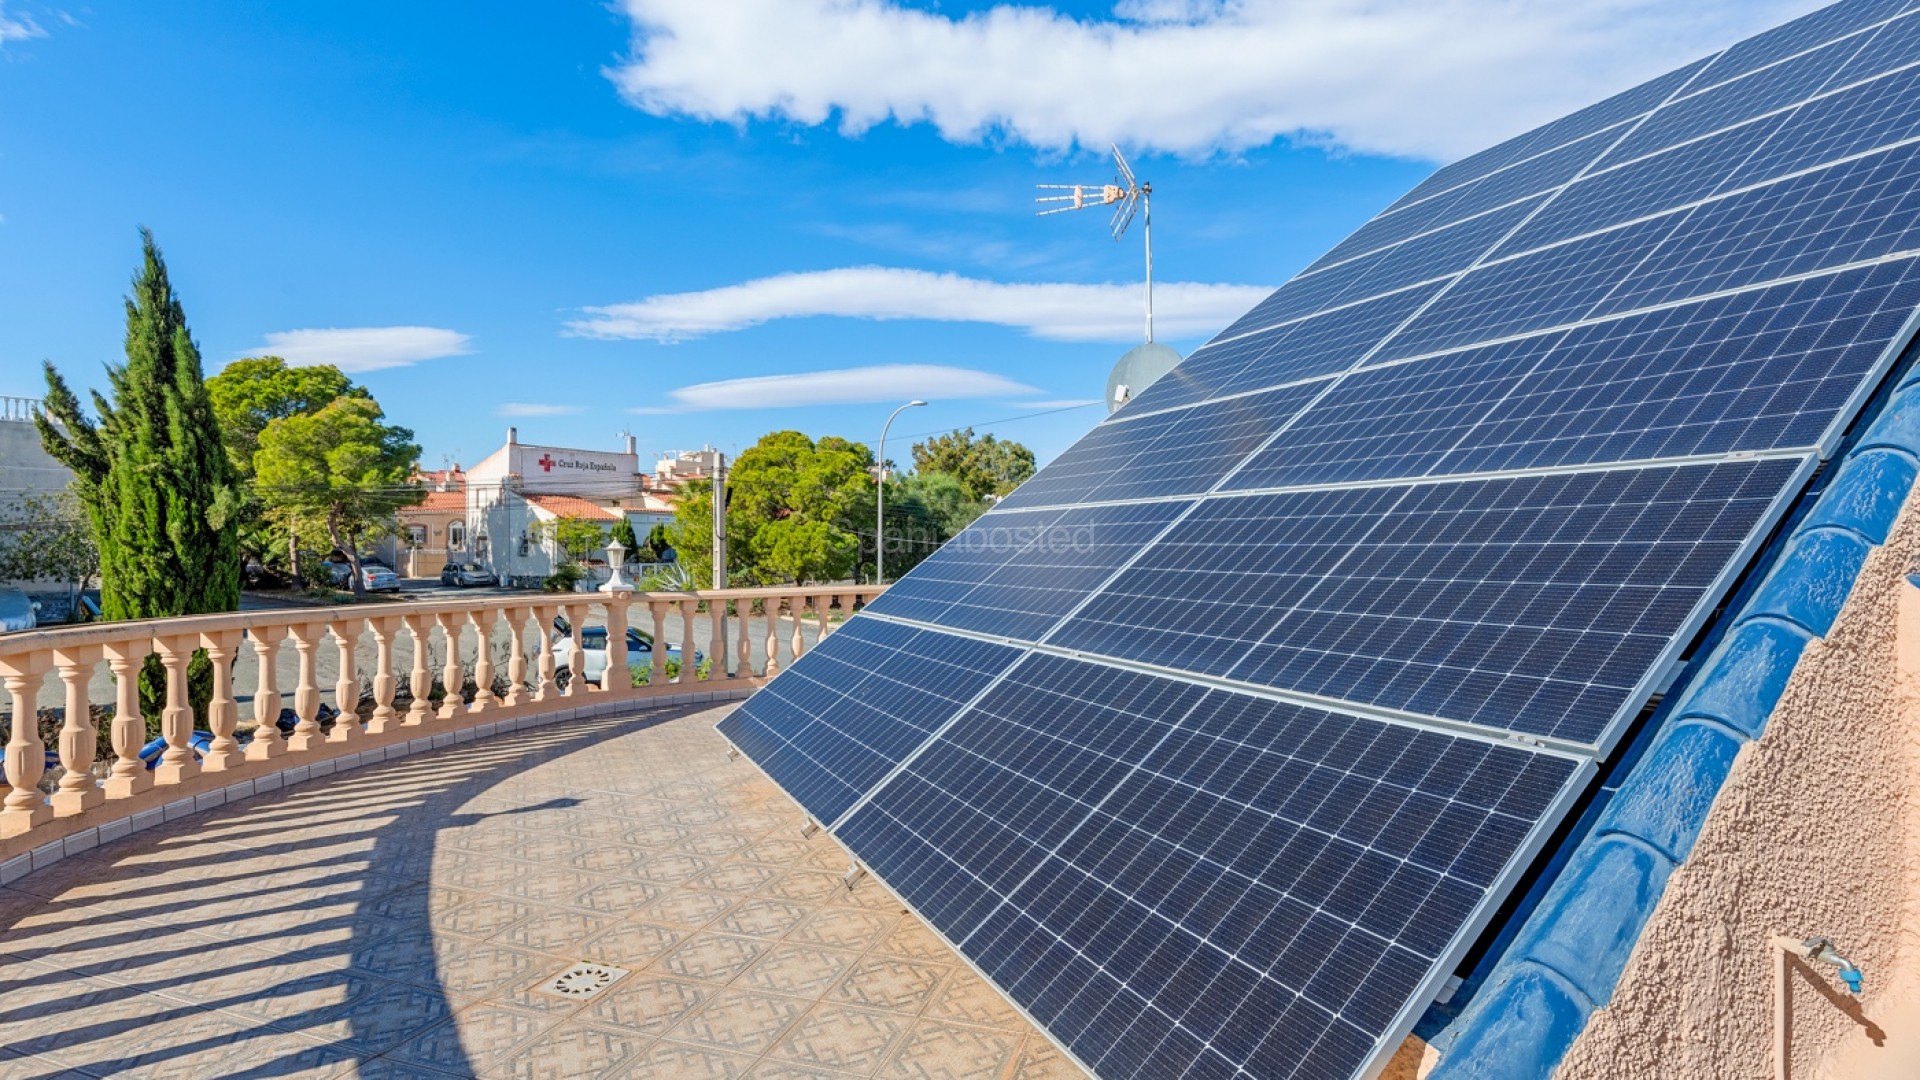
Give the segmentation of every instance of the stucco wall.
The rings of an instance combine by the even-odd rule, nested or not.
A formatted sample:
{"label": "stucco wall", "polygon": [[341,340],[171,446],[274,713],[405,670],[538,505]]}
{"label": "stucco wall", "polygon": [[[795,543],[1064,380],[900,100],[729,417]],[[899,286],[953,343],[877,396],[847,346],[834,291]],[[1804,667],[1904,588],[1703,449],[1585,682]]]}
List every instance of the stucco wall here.
{"label": "stucco wall", "polygon": [[1771,935],[1829,935],[1866,972],[1866,990],[1858,1001],[1845,995],[1829,969],[1797,976],[1794,1077],[1856,1080],[1920,1075],[1920,807],[1920,593],[1905,581],[1920,552],[1920,502],[1909,500],[1887,544],[1872,553],[1831,634],[1807,647],[1762,738],[1742,749],[1688,860],[1673,873],[1608,1005],[1596,1012],[1555,1075],[1562,1080],[1765,1077],[1771,1075],[1773,1012]]}

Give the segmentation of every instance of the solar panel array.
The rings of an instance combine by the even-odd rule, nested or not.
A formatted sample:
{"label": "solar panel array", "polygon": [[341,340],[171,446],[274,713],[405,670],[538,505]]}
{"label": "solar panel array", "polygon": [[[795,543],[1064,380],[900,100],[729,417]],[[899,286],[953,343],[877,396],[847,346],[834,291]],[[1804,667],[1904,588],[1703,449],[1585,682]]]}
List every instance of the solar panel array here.
{"label": "solar panel array", "polygon": [[721,729],[1082,1064],[1104,1077],[1362,1077],[1382,1066],[1575,797],[1904,350],[1920,300],[1920,10],[1920,0],[1859,0],[1830,7],[1438,171],[1109,418],[722,723]]}

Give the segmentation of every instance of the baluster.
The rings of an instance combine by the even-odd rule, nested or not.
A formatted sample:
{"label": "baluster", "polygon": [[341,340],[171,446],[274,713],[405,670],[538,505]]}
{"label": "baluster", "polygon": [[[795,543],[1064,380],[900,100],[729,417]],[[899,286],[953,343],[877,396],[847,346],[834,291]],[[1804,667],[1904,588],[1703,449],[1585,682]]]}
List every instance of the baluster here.
{"label": "baluster", "polygon": [[54,811],[43,799],[36,786],[44,773],[44,746],[39,738],[36,706],[38,691],[50,659],[47,654],[31,654],[12,661],[0,662],[0,671],[12,701],[11,735],[4,752],[4,773],[9,789],[0,804],[0,837],[18,836],[52,819]]}
{"label": "baluster", "polygon": [[224,631],[216,633],[203,633],[200,637],[201,647],[205,649],[212,668],[213,684],[212,695],[208,707],[208,725],[213,737],[201,763],[202,770],[223,771],[239,767],[245,759],[235,735],[238,718],[238,705],[234,695],[232,676],[233,664],[240,642],[240,631]]}
{"label": "baluster", "polygon": [[200,770],[191,742],[193,714],[189,701],[189,667],[198,638],[194,635],[189,637],[156,638],[154,643],[164,665],[166,676],[166,704],[163,710],[161,726],[165,747],[159,764],[154,771],[156,783],[162,785],[178,784],[197,775]]}
{"label": "baluster", "polygon": [[[669,605],[657,601],[649,602],[648,607],[652,622],[652,636],[655,646],[650,658],[649,686],[656,687],[665,682],[666,647],[668,643],[666,632],[666,613]],[[692,652],[696,651],[691,622],[683,616],[682,640],[681,645],[683,674]]]}
{"label": "baluster", "polygon": [[762,674],[769,679],[776,674],[780,668],[778,657],[779,620],[782,598],[777,596],[769,596],[764,603],[764,611],[766,622],[766,635],[765,639],[766,657]]}
{"label": "baluster", "polygon": [[392,650],[400,619],[392,616],[368,619],[368,626],[376,645],[376,669],[372,684],[375,707],[365,728],[367,734],[384,733],[398,716],[392,704],[397,687],[397,679],[393,673]]}
{"label": "baluster", "polygon": [[270,759],[285,750],[277,725],[283,700],[277,687],[277,656],[281,628],[254,626],[248,635],[255,653],[256,663],[256,684],[253,703],[255,726],[244,754],[247,761],[261,761]]}
{"label": "baluster", "polygon": [[565,692],[566,696],[584,696],[591,690],[584,677],[584,658],[582,648],[582,628],[590,613],[590,606],[583,601],[567,605],[568,632],[571,648],[569,655],[569,679]]}
{"label": "baluster", "polygon": [[803,595],[796,595],[790,598],[789,608],[791,613],[793,625],[790,641],[792,659],[797,661],[805,650],[803,631],[803,617],[811,599]]}
{"label": "baluster", "polygon": [[135,641],[108,644],[102,648],[116,682],[116,705],[110,731],[115,760],[105,786],[108,799],[128,798],[152,788],[153,778],[138,755],[147,739],[145,722],[140,709],[138,679],[150,642],[143,638]]}
{"label": "baluster", "polygon": [[491,612],[475,611],[469,614],[469,620],[475,631],[477,640],[477,651],[474,672],[476,687],[475,697],[466,710],[470,713],[484,713],[498,703],[492,691],[493,671],[490,636],[491,624],[494,620]]}
{"label": "baluster", "polygon": [[526,699],[525,686],[528,663],[525,653],[526,621],[530,609],[515,606],[502,609],[500,617],[509,630],[508,689],[502,704],[507,707],[516,707]]}
{"label": "baluster", "polygon": [[447,652],[442,674],[444,696],[438,714],[441,719],[451,719],[464,710],[464,669],[460,660],[462,619],[458,613],[452,612],[437,613],[434,617],[444,636]]}
{"label": "baluster", "polygon": [[409,685],[412,700],[403,722],[404,726],[421,726],[434,716],[430,705],[431,675],[428,659],[432,625],[430,616],[422,614],[409,614],[401,617],[401,623],[409,635],[413,653]]}
{"label": "baluster", "polygon": [[[715,594],[714,598],[708,599],[710,666],[707,681],[723,680],[728,677],[729,659],[728,654],[729,648],[726,632],[727,601],[724,594]],[[698,601],[682,601],[680,605],[684,630],[683,657],[691,646],[693,639],[692,613]]]}
{"label": "baluster", "polygon": [[610,593],[606,602],[607,644],[607,661],[602,680],[602,691],[624,696],[633,693],[632,679],[629,667],[626,633],[628,622],[628,602],[632,593],[624,592]]}
{"label": "baluster", "polygon": [[97,738],[90,710],[87,684],[101,655],[98,648],[57,649],[52,656],[64,689],[65,716],[59,735],[58,753],[63,772],[51,802],[55,816],[70,816],[81,813],[104,801],[105,794],[96,783],[91,773]]}
{"label": "baluster", "polygon": [[820,627],[820,641],[835,629],[830,622],[831,611],[839,599],[839,594],[827,594],[819,611]]}
{"label": "baluster", "polygon": [[287,742],[288,750],[296,752],[306,751],[322,740],[323,735],[316,718],[320,699],[316,652],[320,636],[324,631],[324,623],[294,624],[288,628],[288,635],[294,644],[298,659],[298,667],[293,707],[298,721]]}
{"label": "baluster", "polygon": [[531,699],[537,702],[544,702],[557,695],[554,690],[554,680],[555,666],[550,638],[552,621],[558,609],[550,606],[536,606],[528,609],[533,623],[534,638],[538,652],[532,667],[536,676]]}
{"label": "baluster", "polygon": [[357,712],[360,694],[355,668],[355,656],[362,620],[358,618],[347,618],[329,623],[329,631],[337,646],[338,662],[337,680],[334,687],[335,705],[337,712],[334,727],[326,741],[337,743],[350,742],[362,733]]}
{"label": "baluster", "polygon": [[753,676],[751,631],[750,626],[752,601],[751,597],[742,596],[735,604],[735,616],[738,623],[737,654],[734,658],[733,678],[748,678]]}

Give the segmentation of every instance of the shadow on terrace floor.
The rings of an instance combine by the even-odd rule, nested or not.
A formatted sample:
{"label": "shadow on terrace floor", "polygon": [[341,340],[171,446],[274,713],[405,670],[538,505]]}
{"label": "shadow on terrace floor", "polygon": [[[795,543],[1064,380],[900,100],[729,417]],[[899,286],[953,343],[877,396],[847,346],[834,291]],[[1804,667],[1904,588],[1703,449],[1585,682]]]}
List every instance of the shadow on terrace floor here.
{"label": "shadow on terrace floor", "polygon": [[[823,836],[801,839],[799,810],[745,762],[729,761],[711,726],[720,712],[683,710],[550,726],[372,767],[202,814],[65,861],[0,891],[0,1077],[625,1077],[920,1076],[1041,1078],[1076,1074],[1042,1039],[874,882],[842,888],[843,854]],[[581,958],[632,972],[587,1002],[548,995],[534,987]]]}

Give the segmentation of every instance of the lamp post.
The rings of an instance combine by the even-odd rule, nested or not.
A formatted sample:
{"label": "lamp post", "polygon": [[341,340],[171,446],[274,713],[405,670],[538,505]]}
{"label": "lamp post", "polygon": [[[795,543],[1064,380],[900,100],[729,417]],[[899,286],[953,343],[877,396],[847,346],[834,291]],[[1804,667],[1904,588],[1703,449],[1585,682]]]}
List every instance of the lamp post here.
{"label": "lamp post", "polygon": [[885,581],[884,574],[884,483],[886,475],[886,460],[885,449],[887,433],[894,419],[903,411],[909,408],[928,405],[926,401],[916,399],[899,407],[890,415],[883,428],[879,444],[876,499],[876,568],[875,583],[883,585]]}

